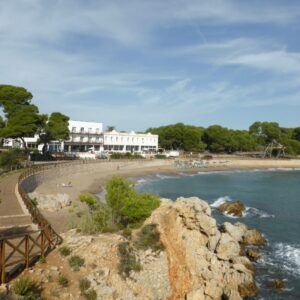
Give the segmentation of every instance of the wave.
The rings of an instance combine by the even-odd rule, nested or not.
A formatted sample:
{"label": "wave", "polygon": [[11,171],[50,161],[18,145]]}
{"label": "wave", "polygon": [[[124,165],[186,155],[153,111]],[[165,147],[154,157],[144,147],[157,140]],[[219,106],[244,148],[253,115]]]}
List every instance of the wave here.
{"label": "wave", "polygon": [[274,218],[275,216],[276,215],[270,214],[262,210],[256,209],[258,208],[250,207],[246,207],[246,211],[243,213],[243,217],[252,217],[269,218]]}
{"label": "wave", "polygon": [[175,176],[163,174],[156,174],[156,177],[160,179],[167,179],[178,178],[178,176]]}
{"label": "wave", "polygon": [[221,205],[226,202],[230,202],[233,200],[228,196],[223,196],[225,197],[220,197],[211,204],[209,205],[214,208],[218,208]]}
{"label": "wave", "polygon": [[297,277],[299,277],[300,275],[300,245],[292,245],[284,243],[275,243],[272,247],[272,254],[267,256],[261,260],[261,264],[262,263],[267,266],[277,267],[281,269],[282,269],[288,273]]}
{"label": "wave", "polygon": [[[246,206],[246,210],[243,213],[242,217],[250,217],[269,218],[274,218],[275,216],[276,215],[270,214],[262,210],[252,207],[250,207]],[[228,196],[223,196],[225,197],[220,197],[211,204],[209,205],[213,208],[217,208],[221,205],[226,202],[232,202],[233,200]],[[239,218],[225,212],[223,214],[228,217],[233,218]]]}

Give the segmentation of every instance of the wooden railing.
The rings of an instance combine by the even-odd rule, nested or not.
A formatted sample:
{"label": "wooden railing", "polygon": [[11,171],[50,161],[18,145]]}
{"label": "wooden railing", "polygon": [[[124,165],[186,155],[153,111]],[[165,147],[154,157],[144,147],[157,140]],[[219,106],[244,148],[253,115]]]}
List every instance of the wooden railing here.
{"label": "wooden railing", "polygon": [[[97,160],[82,160],[80,161],[76,161],[61,163],[54,163],[31,167],[21,174],[18,179],[18,192],[30,214],[34,223],[38,225],[38,230],[34,231],[25,231],[24,233],[5,235],[0,236],[0,284],[8,282],[13,276],[20,273],[25,268],[27,268],[40,258],[46,255],[58,245],[62,243],[62,237],[57,233],[55,231],[47,220],[33,203],[23,186],[24,181],[28,178],[44,171],[56,168],[86,164],[104,163],[108,161]],[[129,160],[125,160],[112,160],[116,162],[139,162],[137,161],[145,162],[145,159]]]}
{"label": "wooden railing", "polygon": [[57,164],[51,165],[34,167],[25,171],[19,176],[18,183],[18,192],[30,214],[32,218],[33,223],[37,224],[39,229],[34,231],[26,231],[23,233],[0,236],[0,284],[7,282],[15,275],[22,271],[25,268],[27,268],[40,258],[46,255],[58,245],[62,243],[62,237],[55,231],[47,220],[33,203],[22,185],[22,184],[27,178],[45,170],[57,167]]}

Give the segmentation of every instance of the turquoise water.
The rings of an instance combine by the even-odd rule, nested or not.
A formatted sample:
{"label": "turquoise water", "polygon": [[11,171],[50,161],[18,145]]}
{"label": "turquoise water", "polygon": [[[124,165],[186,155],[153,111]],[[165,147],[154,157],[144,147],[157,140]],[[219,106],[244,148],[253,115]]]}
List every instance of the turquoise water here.
{"label": "turquoise water", "polygon": [[[166,198],[175,199],[180,196],[188,197],[197,196],[207,201],[213,208],[226,200],[241,200],[248,208],[243,218],[234,218],[222,215],[213,209],[213,214],[219,224],[225,221],[233,222],[240,221],[263,232],[268,241],[268,246],[263,249],[263,258],[256,264],[257,270],[257,280],[260,292],[256,299],[300,299],[300,170],[269,170],[267,171],[236,171],[203,173],[191,176],[187,174],[175,177],[164,175],[158,175],[154,177],[139,178],[137,186],[138,190],[150,192]],[[267,287],[270,280],[275,278],[281,278],[286,280],[286,289],[282,292],[277,292]]]}

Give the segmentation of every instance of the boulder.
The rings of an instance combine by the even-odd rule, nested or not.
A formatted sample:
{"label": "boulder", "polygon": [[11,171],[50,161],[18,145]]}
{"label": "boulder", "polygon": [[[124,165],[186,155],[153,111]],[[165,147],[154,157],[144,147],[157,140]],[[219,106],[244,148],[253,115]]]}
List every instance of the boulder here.
{"label": "boulder", "polygon": [[218,244],[221,237],[221,235],[220,231],[216,231],[216,234],[212,236],[209,237],[208,245],[208,249],[213,252],[214,252]]}
{"label": "boulder", "polygon": [[226,202],[220,205],[217,209],[218,211],[222,213],[226,213],[237,217],[242,217],[242,215],[246,208],[244,204],[240,201],[236,201],[234,202]]}
{"label": "boulder", "polygon": [[248,258],[252,261],[256,262],[261,256],[261,254],[258,249],[252,248],[250,248],[246,250],[246,254]]}
{"label": "boulder", "polygon": [[246,231],[241,242],[246,245],[262,245],[262,246],[267,244],[267,242],[266,240],[260,232],[256,229],[252,229]]}
{"label": "boulder", "polygon": [[275,279],[268,284],[268,287],[273,288],[279,290],[281,290],[285,288],[286,286],[284,280],[280,279],[276,278],[278,279]]}
{"label": "boulder", "polygon": [[258,290],[256,285],[255,282],[251,282],[249,283],[244,283],[240,285],[239,285],[238,289],[239,293],[242,298],[250,297],[254,297],[257,294]]}
{"label": "boulder", "polygon": [[222,233],[221,236],[220,240],[216,249],[217,257],[223,260],[228,260],[232,258],[233,257],[239,256],[240,248],[239,244],[227,233]]}
{"label": "boulder", "polygon": [[196,289],[192,291],[186,295],[186,300],[206,300],[206,296],[204,294],[204,290],[201,288],[197,289]]}
{"label": "boulder", "polygon": [[220,229],[223,232],[225,232],[229,234],[232,238],[238,242],[240,242],[247,229],[246,225],[245,225],[241,223],[232,224],[228,222],[224,222],[226,223],[223,223]]}

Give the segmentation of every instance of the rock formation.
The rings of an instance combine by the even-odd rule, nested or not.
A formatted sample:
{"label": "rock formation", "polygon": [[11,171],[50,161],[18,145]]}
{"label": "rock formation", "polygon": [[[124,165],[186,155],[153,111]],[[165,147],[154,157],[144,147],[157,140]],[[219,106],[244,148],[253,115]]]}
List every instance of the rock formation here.
{"label": "rock formation", "polygon": [[[164,251],[141,250],[133,249],[134,254],[141,265],[141,271],[131,271],[127,278],[120,276],[118,267],[120,260],[118,253],[118,244],[128,242],[128,239],[117,233],[100,234],[92,236],[85,236],[73,230],[64,234],[64,245],[70,248],[73,255],[79,255],[85,259],[85,264],[75,274],[68,265],[68,259],[61,256],[58,251],[53,252],[47,259],[47,271],[38,273],[38,277],[43,283],[44,292],[51,289],[54,283],[47,283],[47,279],[54,268],[63,274],[68,274],[73,285],[68,293],[62,294],[61,299],[81,299],[78,284],[80,278],[87,278],[91,283],[91,287],[97,294],[98,299],[111,300],[122,299],[135,300],[156,299],[219,300],[223,299],[236,300],[254,296],[257,292],[254,275],[254,267],[248,258],[241,255],[241,243],[258,242],[254,237],[259,237],[256,231],[250,230],[244,225],[240,223],[231,224],[226,222],[219,228],[216,221],[211,215],[211,209],[206,202],[196,197],[190,198],[179,198],[174,202],[164,198],[159,206],[145,222],[145,224],[157,224],[156,228],[160,234],[160,239],[165,247]],[[138,232],[133,232],[132,236],[133,244]],[[55,278],[59,275],[52,274]]]}
{"label": "rock formation", "polygon": [[31,199],[35,199],[37,202],[38,208],[44,210],[51,212],[55,212],[60,210],[63,208],[70,206],[72,202],[69,195],[65,193],[49,194],[43,194],[35,191],[29,194],[29,195]]}
{"label": "rock formation", "polygon": [[242,215],[246,208],[245,207],[243,203],[239,201],[235,201],[237,202],[226,202],[220,205],[217,209],[218,211],[222,213],[226,213],[237,217],[242,217]]}
{"label": "rock formation", "polygon": [[169,265],[169,276],[172,292],[168,299],[207,299],[220,299],[223,297],[227,299],[241,299],[245,297],[254,296],[257,291],[255,283],[252,264],[246,256],[240,256],[240,243],[248,231],[247,227],[241,223],[237,223],[233,225],[225,222],[219,231],[215,220],[211,215],[211,210],[207,203],[196,197],[190,198],[179,198],[174,202],[169,200],[163,199],[160,207],[153,212],[147,222],[158,224],[158,229],[161,235],[161,239],[166,248]]}

